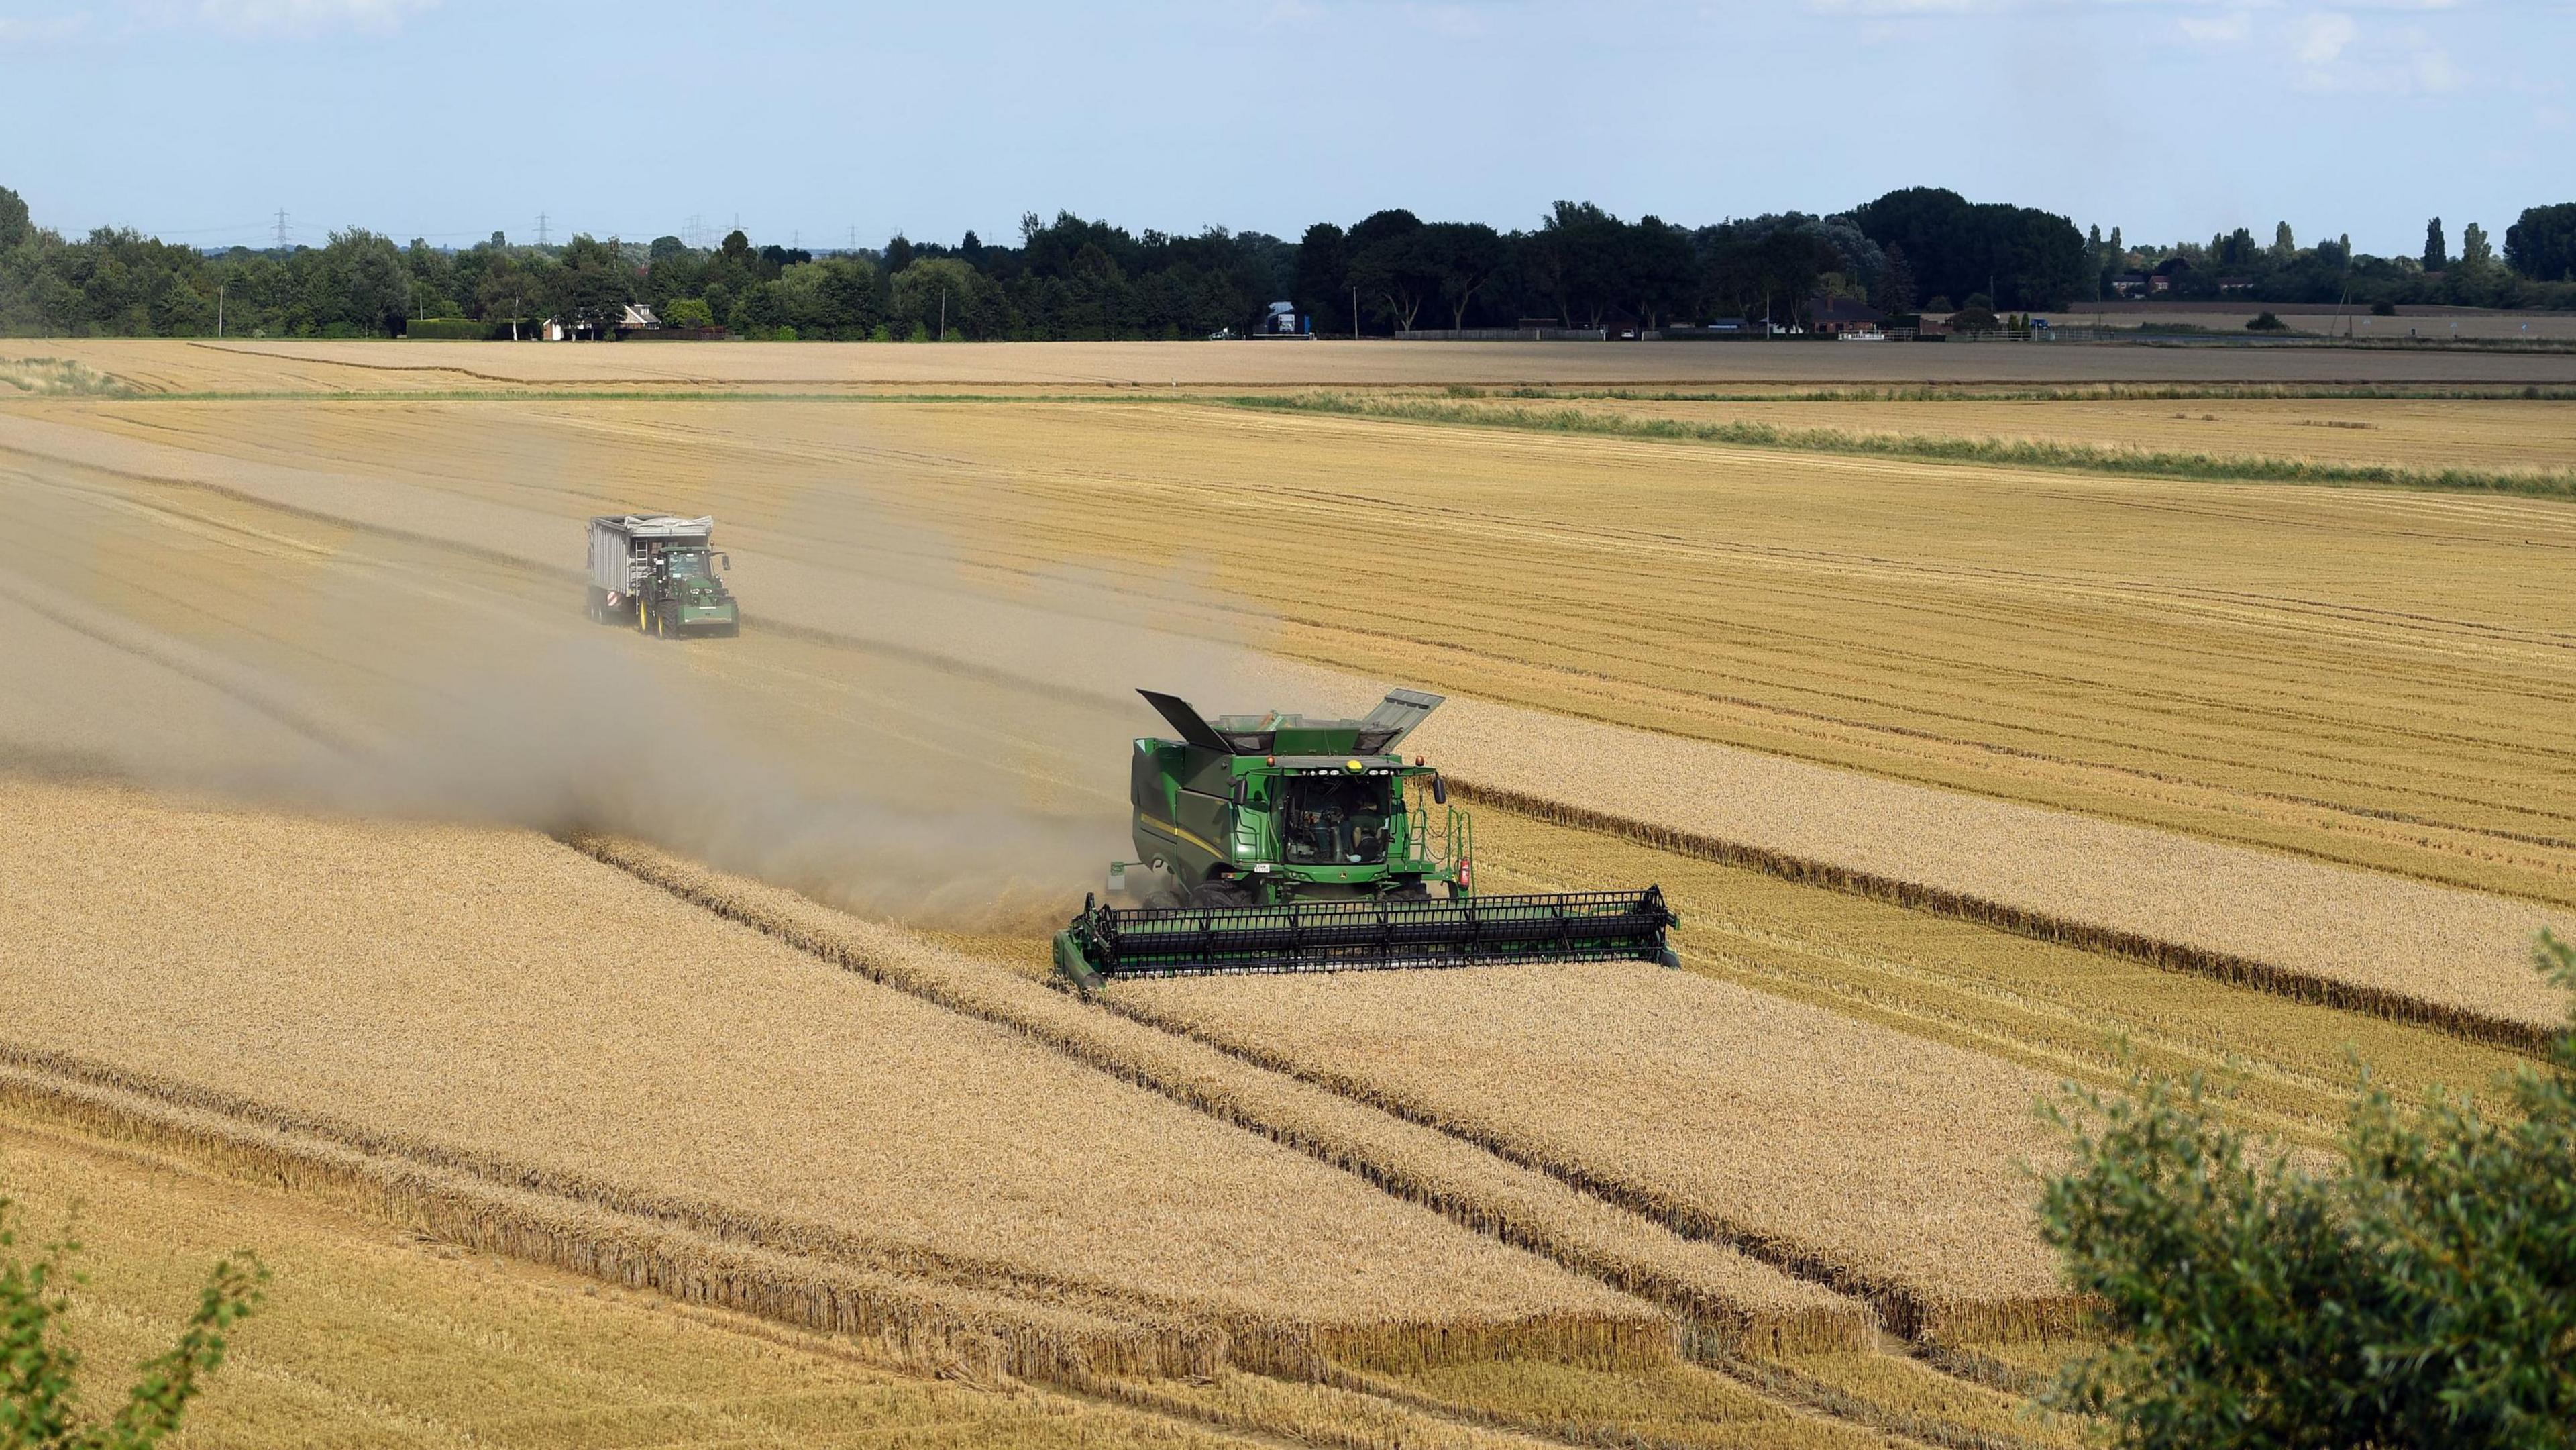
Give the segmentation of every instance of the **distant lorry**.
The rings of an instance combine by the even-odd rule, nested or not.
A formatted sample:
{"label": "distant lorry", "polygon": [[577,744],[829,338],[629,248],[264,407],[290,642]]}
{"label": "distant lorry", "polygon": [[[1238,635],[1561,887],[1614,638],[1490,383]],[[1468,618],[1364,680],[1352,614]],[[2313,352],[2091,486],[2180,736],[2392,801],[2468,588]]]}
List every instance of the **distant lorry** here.
{"label": "distant lorry", "polygon": [[588,613],[596,623],[628,623],[644,632],[668,638],[692,634],[736,635],[739,631],[739,605],[718,575],[729,568],[729,558],[711,549],[712,517],[682,518],[664,513],[592,517],[589,534]]}

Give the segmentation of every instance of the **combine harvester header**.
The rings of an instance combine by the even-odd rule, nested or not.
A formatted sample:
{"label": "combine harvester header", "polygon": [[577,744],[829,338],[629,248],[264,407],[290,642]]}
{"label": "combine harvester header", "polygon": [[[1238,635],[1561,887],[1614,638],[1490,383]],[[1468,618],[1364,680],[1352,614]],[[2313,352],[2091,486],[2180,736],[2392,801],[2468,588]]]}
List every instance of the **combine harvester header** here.
{"label": "combine harvester header", "polygon": [[1496,896],[1475,894],[1471,817],[1452,806],[1438,770],[1396,749],[1442,697],[1397,689],[1361,720],[1316,719],[1277,713],[1207,719],[1178,697],[1140,690],[1180,738],[1138,738],[1131,761],[1133,836],[1141,861],[1112,864],[1109,891],[1132,904],[1106,905],[1095,896],[1054,942],[1057,967],[1085,991],[1127,977],[1449,967],[1519,961],[1649,960],[1677,966],[1665,936],[1676,920],[1658,890]]}

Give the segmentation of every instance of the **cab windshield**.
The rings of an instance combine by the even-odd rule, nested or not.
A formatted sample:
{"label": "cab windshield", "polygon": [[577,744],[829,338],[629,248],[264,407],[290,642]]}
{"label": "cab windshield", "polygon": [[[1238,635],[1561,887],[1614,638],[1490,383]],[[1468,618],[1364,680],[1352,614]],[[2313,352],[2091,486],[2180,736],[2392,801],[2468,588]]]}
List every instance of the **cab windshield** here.
{"label": "cab windshield", "polygon": [[683,549],[667,552],[664,557],[668,574],[676,579],[708,578],[708,551],[701,549]]}
{"label": "cab windshield", "polygon": [[1387,860],[1391,787],[1388,777],[1315,777],[1293,777],[1284,782],[1281,825],[1286,863],[1294,865],[1339,865],[1380,864]]}

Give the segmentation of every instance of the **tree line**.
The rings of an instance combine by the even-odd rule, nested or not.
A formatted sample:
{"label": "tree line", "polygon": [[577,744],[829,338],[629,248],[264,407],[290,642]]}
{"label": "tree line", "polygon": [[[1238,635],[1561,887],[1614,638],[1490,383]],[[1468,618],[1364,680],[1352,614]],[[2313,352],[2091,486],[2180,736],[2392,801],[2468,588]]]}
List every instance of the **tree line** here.
{"label": "tree line", "polygon": [[2125,246],[2116,227],[2107,241],[2096,228],[2088,240],[2089,264],[2107,293],[2118,274],[2162,271],[2167,288],[2159,294],[2180,301],[2239,295],[2255,301],[2576,308],[2576,203],[2529,208],[2508,228],[2501,256],[2485,227],[2473,222],[2463,227],[2454,252],[2441,217],[2430,218],[2420,255],[2384,257],[2355,252],[2347,235],[2301,247],[2287,221],[2278,224],[2268,245],[2244,228],[2213,236],[2207,244]]}
{"label": "tree line", "polygon": [[1273,301],[1291,301],[1316,333],[1347,336],[1433,328],[1644,328],[1723,321],[1802,323],[1820,298],[1855,298],[1897,317],[1923,310],[2064,308],[2110,294],[2122,273],[2163,267],[2175,298],[2242,290],[2256,300],[2576,305],[2576,204],[2528,210],[2507,234],[2502,260],[2472,225],[2455,260],[2434,233],[2423,258],[2356,257],[2346,240],[2296,248],[2285,225],[2268,248],[2242,230],[2199,243],[2130,246],[2045,211],[1908,187],[1831,217],[1789,212],[1689,227],[1650,215],[1627,221],[1590,202],[1560,202],[1527,231],[1421,218],[1401,208],[1308,228],[1295,242],[1258,232],[1139,233],[1067,213],[1023,216],[1016,245],[966,235],[954,245],[895,237],[882,247],[825,253],[753,242],[738,230],[713,247],[580,236],[555,247],[513,243],[500,232],[469,248],[440,248],[351,227],[317,246],[206,252],[115,227],[73,240],[33,224],[22,198],[0,187],[0,334],[347,336],[524,334],[546,320],[613,327],[629,303],[650,305],[666,323],[755,337],[859,340],[1181,338],[1256,327]]}

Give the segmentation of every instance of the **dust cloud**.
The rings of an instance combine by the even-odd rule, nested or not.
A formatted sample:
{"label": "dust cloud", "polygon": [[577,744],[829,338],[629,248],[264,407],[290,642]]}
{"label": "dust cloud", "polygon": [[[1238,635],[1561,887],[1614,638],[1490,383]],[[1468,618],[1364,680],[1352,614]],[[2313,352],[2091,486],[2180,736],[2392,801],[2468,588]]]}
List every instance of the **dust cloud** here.
{"label": "dust cloud", "polygon": [[966,931],[1015,931],[1061,919],[1111,860],[1129,854],[1126,761],[1131,737],[1161,730],[1132,687],[1168,688],[1219,707],[1272,701],[1273,676],[1239,602],[1207,602],[1197,581],[1168,580],[1170,607],[1196,611],[1190,631],[1158,629],[1110,584],[1075,571],[1016,583],[1010,598],[958,583],[931,538],[907,538],[905,578],[843,579],[830,588],[747,557],[732,578],[747,611],[742,638],[668,643],[586,620],[578,581],[441,555],[434,547],[361,534],[319,557],[223,559],[185,581],[193,600],[173,609],[169,562],[206,540],[80,494],[29,488],[19,502],[52,540],[41,577],[0,581],[0,634],[12,667],[0,712],[0,768],[78,770],[245,803],[374,816],[627,835],[872,916]]}

